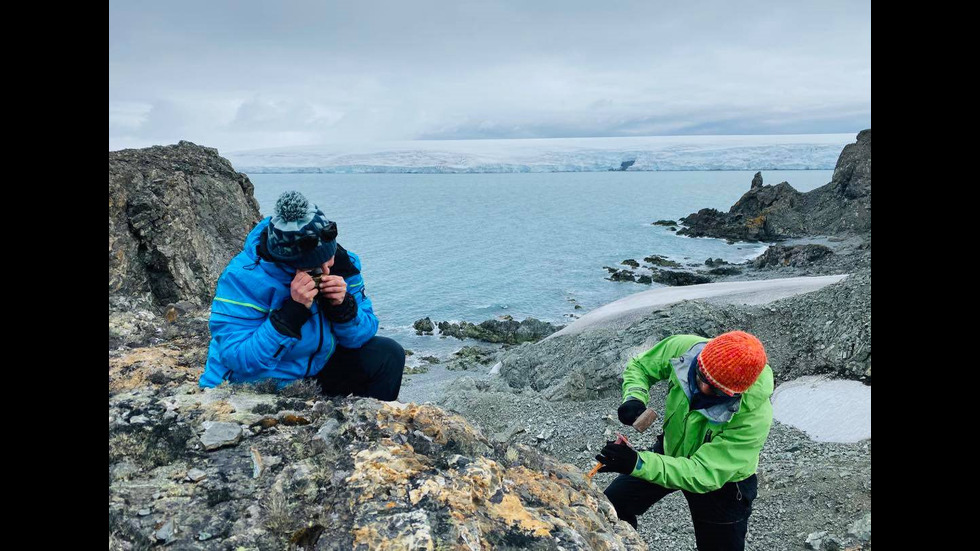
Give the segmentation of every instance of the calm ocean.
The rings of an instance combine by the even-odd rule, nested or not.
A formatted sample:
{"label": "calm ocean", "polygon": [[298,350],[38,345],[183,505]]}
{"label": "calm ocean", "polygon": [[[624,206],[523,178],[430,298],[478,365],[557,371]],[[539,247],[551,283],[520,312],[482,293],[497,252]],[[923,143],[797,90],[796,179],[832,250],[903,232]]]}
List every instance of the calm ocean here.
{"label": "calm ocean", "polygon": [[[458,340],[415,336],[410,326],[416,319],[481,321],[507,314],[519,320],[529,316],[558,323],[629,294],[649,289],[646,285],[607,281],[603,265],[616,266],[624,259],[660,254],[683,263],[702,263],[709,257],[738,262],[761,254],[766,245],[681,237],[651,222],[661,219],[677,219],[707,206],[726,210],[749,188],[754,172],[736,171],[622,172],[495,174],[250,174],[263,215],[271,214],[278,194],[289,189],[301,191],[339,225],[339,243],[361,256],[366,288],[381,322],[380,334],[395,338],[418,353],[447,354],[465,344]],[[764,171],[767,185],[786,181],[805,192],[831,181],[832,170],[811,171]]]}

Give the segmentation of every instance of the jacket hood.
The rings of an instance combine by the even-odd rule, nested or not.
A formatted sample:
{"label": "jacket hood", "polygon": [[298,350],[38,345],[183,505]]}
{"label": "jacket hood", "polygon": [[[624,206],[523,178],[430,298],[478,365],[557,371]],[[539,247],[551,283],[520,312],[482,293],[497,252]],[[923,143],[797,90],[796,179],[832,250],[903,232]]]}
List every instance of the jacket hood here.
{"label": "jacket hood", "polygon": [[250,259],[257,262],[261,259],[260,258],[257,251],[260,240],[264,234],[266,229],[271,221],[271,217],[267,217],[259,221],[256,225],[249,233],[245,240],[243,249]]}
{"label": "jacket hood", "polygon": [[243,248],[243,253],[256,265],[272,277],[281,282],[289,283],[294,276],[295,271],[290,267],[271,261],[261,258],[258,252],[261,241],[265,238],[267,229],[271,221],[271,217],[267,217],[262,220],[250,231],[245,240]]}

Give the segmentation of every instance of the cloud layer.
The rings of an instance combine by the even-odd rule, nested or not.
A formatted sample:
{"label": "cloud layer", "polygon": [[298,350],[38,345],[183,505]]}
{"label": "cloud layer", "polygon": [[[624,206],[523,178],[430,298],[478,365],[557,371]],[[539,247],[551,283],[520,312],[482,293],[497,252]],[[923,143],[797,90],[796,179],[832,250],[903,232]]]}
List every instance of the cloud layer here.
{"label": "cloud layer", "polygon": [[701,2],[691,6],[662,2],[252,2],[126,2],[109,2],[109,150],[188,140],[228,151],[309,144],[388,140],[714,134],[852,133],[871,125],[870,2]]}

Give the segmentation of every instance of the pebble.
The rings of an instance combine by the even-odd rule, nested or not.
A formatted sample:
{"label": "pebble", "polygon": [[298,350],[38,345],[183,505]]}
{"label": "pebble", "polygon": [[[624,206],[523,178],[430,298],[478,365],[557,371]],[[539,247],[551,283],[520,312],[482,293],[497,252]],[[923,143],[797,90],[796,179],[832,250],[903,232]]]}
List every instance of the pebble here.
{"label": "pebble", "polygon": [[187,473],[187,480],[191,481],[196,483],[203,479],[207,476],[206,472],[200,469],[196,468],[191,468]]}

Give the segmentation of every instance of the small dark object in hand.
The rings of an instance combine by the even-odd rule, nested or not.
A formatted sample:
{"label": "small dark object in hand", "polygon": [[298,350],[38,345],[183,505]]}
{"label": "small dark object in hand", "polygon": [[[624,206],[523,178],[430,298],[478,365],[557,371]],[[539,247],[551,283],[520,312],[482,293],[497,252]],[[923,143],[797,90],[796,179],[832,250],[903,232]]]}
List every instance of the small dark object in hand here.
{"label": "small dark object in hand", "polygon": [[316,286],[319,290],[320,283],[323,276],[323,272],[322,268],[318,267],[308,271],[307,270],[307,274],[311,276]]}

